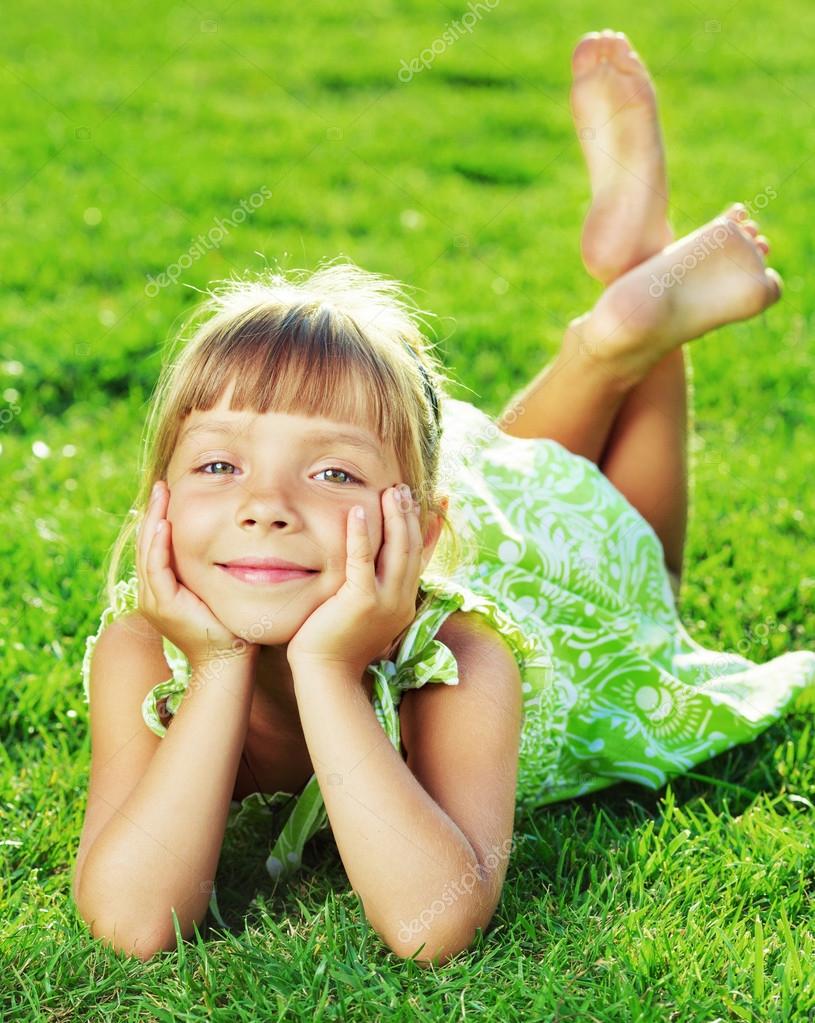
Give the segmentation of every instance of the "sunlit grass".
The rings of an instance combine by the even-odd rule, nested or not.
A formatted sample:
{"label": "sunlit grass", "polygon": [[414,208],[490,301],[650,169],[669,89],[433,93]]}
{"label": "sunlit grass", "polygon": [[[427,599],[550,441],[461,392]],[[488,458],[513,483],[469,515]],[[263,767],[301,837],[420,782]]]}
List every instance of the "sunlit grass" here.
{"label": "sunlit grass", "polygon": [[[577,239],[589,192],[568,110],[569,54],[582,31],[609,26],[625,30],[655,72],[668,146],[674,228],[684,234],[736,199],[750,201],[771,186],[777,194],[759,216],[786,284],[785,300],[761,318],[714,333],[691,346],[694,377],[693,500],[681,604],[682,619],[697,641],[762,661],[787,650],[815,648],[815,479],[812,262],[813,8],[799,0],[769,10],[755,2],[634,6],[620,1],[498,5],[408,84],[398,82],[399,64],[421,54],[466,7],[418,1],[405,6],[276,5],[57,7],[8,10],[0,45],[3,224],[0,230],[0,445],[5,487],[1,510],[3,757],[0,1017],[11,1020],[398,1019],[803,1020],[814,1007],[812,891],[815,783],[810,715],[805,709],[657,793],[626,784],[519,818],[504,896],[489,933],[441,972],[428,972],[391,956],[368,927],[328,836],[310,845],[301,877],[275,892],[261,866],[268,847],[261,827],[227,840],[218,877],[233,934],[211,933],[147,964],[115,956],[91,940],[70,902],[70,874],[81,828],[90,752],[80,673],[84,642],[103,609],[101,563],[135,494],[137,446],[162,344],[209,281],[270,263],[309,267],[338,254],[417,286],[419,303],[438,314],[441,349],[462,386],[457,394],[493,413],[556,351],[563,327],[600,292],[580,265]],[[265,185],[273,196],[192,261],[176,281],[151,297],[144,288]]]}

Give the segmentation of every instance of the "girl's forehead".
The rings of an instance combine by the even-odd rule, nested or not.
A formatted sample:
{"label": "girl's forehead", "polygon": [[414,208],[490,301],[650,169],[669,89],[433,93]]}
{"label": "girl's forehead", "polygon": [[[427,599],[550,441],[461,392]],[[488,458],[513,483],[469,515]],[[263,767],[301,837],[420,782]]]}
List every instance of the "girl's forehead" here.
{"label": "girl's forehead", "polygon": [[338,436],[353,435],[377,445],[381,449],[386,446],[371,423],[334,419],[305,413],[276,411],[233,410],[226,408],[217,407],[210,410],[193,410],[180,421],[178,438],[179,442],[186,437],[198,435],[207,431],[240,433],[250,435],[254,433],[276,432],[296,436],[318,435],[325,438],[334,433]]}
{"label": "girl's forehead", "polygon": [[321,430],[352,431],[356,430],[379,442],[380,446],[384,444],[370,415],[366,416],[364,412],[354,419],[338,419],[328,415],[321,416],[311,408],[270,409],[264,413],[252,407],[235,409],[231,407],[237,379],[233,376],[224,388],[216,403],[208,410],[194,409],[183,419],[180,433],[189,428],[197,428],[201,424],[234,420],[236,426],[249,426],[253,421],[268,422],[270,426],[295,431],[308,431],[312,426]]}
{"label": "girl's forehead", "polygon": [[270,411],[261,413],[253,410],[232,410],[221,405],[209,410],[193,410],[181,421],[175,447],[176,454],[211,439],[237,442],[276,445],[283,442],[286,449],[297,450],[313,445],[336,444],[346,446],[387,470],[399,467],[394,450],[378,436],[370,424],[338,420],[300,413]]}

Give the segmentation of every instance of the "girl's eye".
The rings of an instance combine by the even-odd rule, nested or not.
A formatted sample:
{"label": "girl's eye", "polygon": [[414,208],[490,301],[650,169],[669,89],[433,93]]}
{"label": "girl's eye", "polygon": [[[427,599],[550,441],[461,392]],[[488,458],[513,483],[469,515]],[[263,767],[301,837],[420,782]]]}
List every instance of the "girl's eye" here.
{"label": "girl's eye", "polygon": [[321,475],[322,473],[333,472],[339,473],[343,475],[349,479],[354,481],[354,483],[361,483],[361,481],[356,478],[346,471],[335,467],[329,467],[328,469],[322,470],[315,475]]}
{"label": "girl's eye", "polygon": [[[195,470],[199,474],[219,476],[220,475],[230,475],[235,474],[215,471],[211,472],[205,471],[212,466],[226,466],[234,470],[235,466],[228,462],[219,460],[204,464]],[[363,482],[346,471],[336,467],[330,467],[315,474],[319,476],[323,473],[335,472],[342,475],[355,484]]]}

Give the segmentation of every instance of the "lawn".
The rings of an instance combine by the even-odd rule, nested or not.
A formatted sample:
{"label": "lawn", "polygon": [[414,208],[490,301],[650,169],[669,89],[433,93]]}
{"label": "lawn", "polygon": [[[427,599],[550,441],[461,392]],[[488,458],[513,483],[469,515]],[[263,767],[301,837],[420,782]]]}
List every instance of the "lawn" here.
{"label": "lawn", "polygon": [[338,254],[417,287],[419,303],[437,313],[441,351],[459,383],[453,393],[494,413],[556,351],[566,321],[590,306],[601,290],[582,269],[577,243],[589,191],[568,109],[569,57],[580,33],[609,26],[627,32],[656,77],[668,152],[674,229],[683,235],[736,201],[776,194],[758,213],[786,287],[783,301],[762,316],[693,342],[693,490],[680,615],[695,640],[761,661],[790,649],[815,649],[815,430],[811,211],[815,146],[814,7],[803,0],[768,7],[753,0],[645,5],[591,0],[481,4],[478,21],[408,79],[400,73],[469,8],[441,2],[338,4],[105,5],[70,2],[9,8],[0,40],[0,282],[0,463],[6,483],[0,509],[2,760],[0,931],[0,1018],[10,1021],[355,1020],[808,1020],[815,1009],[813,874],[815,854],[815,736],[803,710],[656,793],[629,784],[520,816],[504,894],[490,931],[446,967],[430,971],[391,955],[369,928],[330,840],[313,841],[299,879],[275,891],[261,866],[268,847],[261,830],[227,842],[218,872],[233,933],[210,932],[145,964],[110,952],[91,939],[70,903],[70,876],[82,825],[89,761],[88,716],[80,675],[84,645],[104,606],[102,562],[135,496],[139,437],[164,343],[208,282],[262,266],[309,267]]}

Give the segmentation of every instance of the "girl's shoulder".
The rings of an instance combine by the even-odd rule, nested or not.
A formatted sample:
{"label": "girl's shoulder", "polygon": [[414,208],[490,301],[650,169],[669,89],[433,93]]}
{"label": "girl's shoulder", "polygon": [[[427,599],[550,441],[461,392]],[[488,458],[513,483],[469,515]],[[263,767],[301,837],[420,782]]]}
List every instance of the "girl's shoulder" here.
{"label": "girl's shoulder", "polygon": [[437,632],[436,639],[455,652],[462,648],[464,644],[478,647],[503,645],[504,641],[501,630],[497,628],[482,615],[471,611],[456,609],[445,618]]}
{"label": "girl's shoulder", "polygon": [[395,657],[369,665],[368,670],[374,677],[375,704],[380,721],[387,731],[396,735],[397,708],[404,692],[421,688],[428,683],[440,683],[452,686],[459,684],[458,665],[455,653],[463,643],[506,644],[514,656],[522,676],[528,663],[539,654],[535,641],[526,635],[522,627],[491,597],[471,589],[464,581],[438,575],[425,575],[419,583],[425,596],[417,616],[406,631]]}
{"label": "girl's shoulder", "polygon": [[420,586],[427,596],[426,605],[428,609],[426,626],[437,642],[444,643],[447,638],[461,642],[467,640],[474,641],[476,636],[481,637],[479,642],[508,644],[522,672],[528,662],[539,654],[538,644],[503,604],[498,593],[486,593],[482,581],[452,576],[428,575],[422,579]]}
{"label": "girl's shoulder", "polygon": [[117,643],[136,642],[150,654],[151,660],[158,666],[155,673],[163,677],[145,696],[142,706],[142,716],[147,727],[157,735],[162,737],[166,732],[166,726],[180,704],[189,683],[189,665],[182,652],[156,630],[138,610],[138,579],[135,574],[127,579],[120,580],[114,587],[112,603],[102,611],[97,631],[86,638],[82,669],[83,688],[86,702],[90,703],[90,679],[93,654],[103,633],[107,633],[107,646],[112,640]]}

